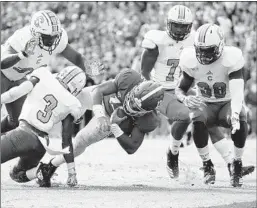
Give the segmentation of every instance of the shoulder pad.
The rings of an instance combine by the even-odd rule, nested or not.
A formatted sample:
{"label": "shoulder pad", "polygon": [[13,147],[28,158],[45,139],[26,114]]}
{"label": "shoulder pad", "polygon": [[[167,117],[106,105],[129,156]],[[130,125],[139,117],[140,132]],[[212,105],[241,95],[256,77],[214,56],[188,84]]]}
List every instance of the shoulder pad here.
{"label": "shoulder pad", "polygon": [[41,67],[36,69],[35,69],[30,76],[32,77],[33,76],[39,78],[39,79],[43,77],[48,77],[49,75],[52,76],[52,72],[51,74],[50,69],[49,67]]}
{"label": "shoulder pad", "polygon": [[123,89],[127,89],[127,88],[135,83],[137,83],[141,82],[142,79],[140,74],[134,70],[128,69],[124,69],[126,70],[123,70],[116,76],[114,81],[116,84],[118,88],[118,90]]}
{"label": "shoulder pad", "polygon": [[194,47],[187,47],[183,49],[180,56],[180,61],[179,65],[183,68],[188,68],[188,69],[192,68],[196,68],[197,66],[197,60]]}
{"label": "shoulder pad", "polygon": [[143,116],[138,118],[135,123],[136,123],[137,127],[144,133],[148,133],[156,129],[159,124],[159,119],[158,115],[156,111],[153,111],[153,112],[146,114]]}
{"label": "shoulder pad", "polygon": [[232,46],[225,46],[223,50],[222,61],[222,65],[227,68],[234,68],[235,65],[239,63],[242,58],[243,60],[243,56],[242,52],[239,48]]}
{"label": "shoulder pad", "polygon": [[142,42],[141,47],[148,49],[155,49],[153,48],[157,47],[155,43],[148,39],[144,39]]}
{"label": "shoulder pad", "polygon": [[55,53],[53,54],[62,53],[67,46],[68,42],[68,36],[66,31],[62,28],[62,34],[61,39],[57,47],[53,52]]}
{"label": "shoulder pad", "polygon": [[30,34],[29,26],[26,26],[18,30],[16,30],[14,34],[7,40],[7,44],[9,44],[15,51],[19,52],[24,49],[26,44],[32,37],[31,32]]}
{"label": "shoulder pad", "polygon": [[167,35],[165,31],[157,30],[151,30],[149,31],[145,34],[144,39],[150,40],[152,42],[156,45],[159,46],[157,45],[161,44],[162,41],[165,35]]}

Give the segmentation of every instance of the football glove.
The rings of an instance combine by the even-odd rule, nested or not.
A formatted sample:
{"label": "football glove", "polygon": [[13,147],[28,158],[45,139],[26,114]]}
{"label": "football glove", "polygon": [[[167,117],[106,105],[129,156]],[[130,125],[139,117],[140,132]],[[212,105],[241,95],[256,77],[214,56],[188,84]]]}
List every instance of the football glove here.
{"label": "football glove", "polygon": [[230,133],[235,134],[236,131],[240,129],[239,114],[235,112],[231,114],[231,118],[232,132]]}

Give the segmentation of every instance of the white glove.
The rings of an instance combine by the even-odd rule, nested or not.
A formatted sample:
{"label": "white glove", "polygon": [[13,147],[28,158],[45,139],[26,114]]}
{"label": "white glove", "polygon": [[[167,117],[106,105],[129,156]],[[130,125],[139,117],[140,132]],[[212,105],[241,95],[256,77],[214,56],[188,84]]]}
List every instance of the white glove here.
{"label": "white glove", "polygon": [[238,130],[240,129],[239,114],[235,112],[231,114],[231,118],[232,132],[231,133],[233,134]]}
{"label": "white glove", "polygon": [[30,39],[26,44],[24,50],[25,53],[29,56],[34,54],[35,47],[39,44],[39,38],[36,38],[34,37]]}
{"label": "white glove", "polygon": [[201,97],[197,96],[196,96],[188,95],[190,96],[186,96],[184,100],[183,101],[183,102],[187,107],[192,109],[201,108],[204,106],[206,106],[206,104],[205,104],[203,99]]}
{"label": "white glove", "polygon": [[86,73],[90,76],[96,76],[104,73],[105,72],[105,68],[103,64],[100,61],[96,60],[91,60],[93,61],[85,62],[84,64],[86,69]]}

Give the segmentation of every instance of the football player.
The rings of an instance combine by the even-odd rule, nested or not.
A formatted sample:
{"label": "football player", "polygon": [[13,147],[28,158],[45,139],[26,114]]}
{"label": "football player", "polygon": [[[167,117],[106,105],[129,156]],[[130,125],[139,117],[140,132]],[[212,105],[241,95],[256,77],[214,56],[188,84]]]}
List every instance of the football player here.
{"label": "football player", "polygon": [[[11,178],[18,183],[27,182],[37,177],[45,177],[42,171],[42,166],[39,162],[47,151],[51,154],[64,154],[65,161],[67,164],[69,174],[74,174],[76,170],[74,160],[72,140],[72,123],[78,120],[81,114],[81,105],[79,101],[75,96],[80,92],[85,85],[86,75],[81,69],[75,66],[71,66],[64,69],[54,77],[49,70],[44,67],[39,68],[33,71],[30,79],[2,94],[0,99],[4,103],[10,103],[27,93],[27,98],[24,103],[19,120],[19,126],[12,130],[1,136],[1,164],[6,162],[14,158],[20,157],[19,161],[13,168],[10,173]],[[49,132],[57,122],[62,122],[62,148],[56,150],[48,136]],[[49,187],[50,183],[39,184],[45,187]],[[49,180],[41,180],[46,183]],[[74,185],[67,181],[68,185]]]}
{"label": "football player", "polygon": [[[193,138],[203,162],[204,172],[204,179],[205,183],[215,183],[215,171],[214,166],[210,158],[208,147],[208,134],[207,127],[217,125],[232,129],[232,139],[234,143],[234,157],[231,169],[231,185],[235,187],[242,187],[242,159],[247,133],[247,127],[245,110],[243,105],[244,97],[244,83],[242,71],[244,64],[244,58],[240,49],[232,46],[224,46],[224,37],[223,32],[220,27],[214,24],[205,24],[197,30],[194,42],[194,48],[190,47],[183,50],[180,59],[180,66],[183,72],[178,88],[176,88],[176,94],[179,100],[187,106],[192,111],[193,129]],[[185,95],[194,82],[197,89],[197,95],[191,96]]]}
{"label": "football player", "polygon": [[[178,101],[174,90],[178,82],[181,71],[179,65],[181,51],[186,47],[193,46],[194,36],[195,32],[191,31],[193,18],[190,9],[185,6],[177,5],[172,7],[168,13],[166,31],[155,30],[151,30],[145,34],[144,40],[142,42],[142,46],[144,49],[142,56],[141,67],[143,77],[147,80],[151,79],[161,84],[165,90],[164,99],[158,110],[172,122],[171,133],[172,143],[168,149],[167,154],[167,168],[170,178],[177,178],[179,175],[179,162],[178,164],[179,149],[184,135],[190,122],[189,113],[189,109],[184,105]],[[228,147],[226,139],[218,127],[212,126],[214,127],[208,129],[209,131],[210,137],[215,147],[227,164],[229,169],[232,162],[232,156]],[[246,175],[253,171],[254,166],[244,167],[244,175]],[[195,93],[191,89],[190,94]]]}
{"label": "football player", "polygon": [[[133,154],[139,148],[143,141],[145,134],[154,130],[158,125],[158,116],[155,109],[163,98],[164,92],[160,85],[152,81],[143,81],[140,74],[133,70],[124,70],[117,75],[115,79],[93,87],[84,88],[77,98],[81,101],[82,106],[84,110],[88,109],[92,109],[94,113],[94,117],[90,121],[76,136],[73,142],[75,157],[83,153],[88,146],[105,138],[112,133],[117,139],[122,148],[129,154]],[[58,166],[65,162],[65,159],[62,155],[58,155],[47,164],[44,164],[45,174],[48,176],[47,179],[51,177]],[[70,181],[72,181],[77,184],[76,174],[68,176]],[[45,183],[49,184],[50,180]]]}
{"label": "football player", "polygon": [[[68,43],[68,37],[66,31],[61,26],[60,20],[58,18],[52,11],[46,10],[35,12],[32,18],[30,24],[18,30],[7,40],[5,44],[1,46],[1,94],[13,87],[18,85],[26,80],[26,75],[30,74],[34,70],[40,67],[48,65],[50,60],[53,55],[60,54],[68,60],[82,69],[89,75],[96,75],[104,68],[95,67],[100,71],[95,71],[96,69],[92,67],[94,63],[85,63],[84,57],[70,46]],[[19,99],[11,103],[6,104],[6,107],[8,114],[1,122],[1,133],[4,133],[18,126],[18,120],[25,97],[25,95]]]}

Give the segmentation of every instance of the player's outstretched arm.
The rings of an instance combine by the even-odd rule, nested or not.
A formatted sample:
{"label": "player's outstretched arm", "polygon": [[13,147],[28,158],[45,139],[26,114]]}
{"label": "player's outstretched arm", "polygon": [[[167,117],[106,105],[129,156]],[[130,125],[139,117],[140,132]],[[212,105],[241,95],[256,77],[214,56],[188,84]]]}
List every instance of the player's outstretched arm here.
{"label": "player's outstretched arm", "polygon": [[141,57],[141,72],[143,76],[146,80],[150,80],[150,74],[153,68],[158,57],[159,53],[158,47],[156,46],[155,48],[151,49],[148,48],[144,49],[144,50]]}
{"label": "player's outstretched arm", "polygon": [[34,77],[32,76],[29,80],[24,82],[18,86],[14,87],[2,94],[1,95],[1,104],[10,103],[29,93],[39,81],[40,80],[36,77]]}
{"label": "player's outstretched arm", "polygon": [[62,52],[61,55],[75,65],[81,68],[87,74],[90,76],[95,76],[101,74],[105,71],[104,65],[97,61],[94,61],[90,62],[86,61],[84,56],[71,47],[70,43],[69,45],[68,43],[66,47]]}
{"label": "player's outstretched arm", "polygon": [[67,164],[68,174],[68,179],[67,183],[69,186],[73,186],[77,185],[76,172],[74,158],[73,147],[72,138],[73,128],[73,123],[74,119],[72,115],[70,113],[62,122],[62,148],[64,149],[68,147],[69,147],[69,154],[65,154],[63,155],[65,160]]}

